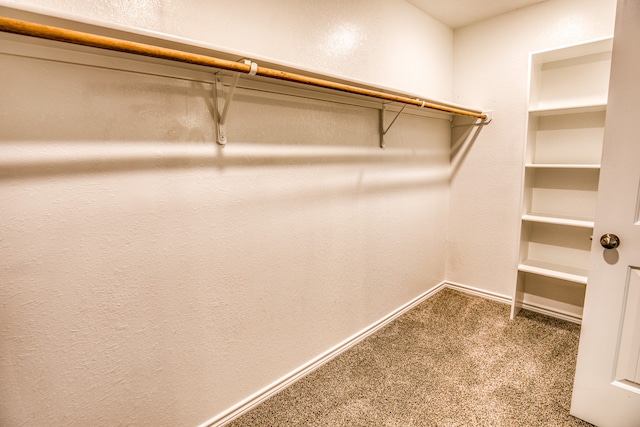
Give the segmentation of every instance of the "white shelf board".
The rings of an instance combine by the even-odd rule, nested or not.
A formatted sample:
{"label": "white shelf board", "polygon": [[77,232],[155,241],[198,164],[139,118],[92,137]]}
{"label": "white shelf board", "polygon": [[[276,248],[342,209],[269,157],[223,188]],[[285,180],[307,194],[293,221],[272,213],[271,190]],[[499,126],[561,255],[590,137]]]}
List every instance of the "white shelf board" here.
{"label": "white shelf board", "polygon": [[536,168],[559,169],[600,169],[601,165],[599,164],[580,164],[574,163],[570,164],[540,163],[527,163],[524,167],[531,168]]}
{"label": "white shelf board", "polygon": [[547,62],[552,62],[591,54],[600,52],[611,51],[613,44],[613,37],[607,36],[589,41],[570,44],[564,46],[532,52],[531,54],[533,61],[538,63]]}
{"label": "white shelf board", "polygon": [[581,218],[576,218],[557,216],[546,215],[542,214],[530,213],[522,216],[522,220],[531,222],[535,222],[551,224],[563,225],[586,228],[594,228],[594,220],[587,219]]}
{"label": "white shelf board", "polygon": [[536,260],[528,260],[518,265],[518,270],[522,272],[535,274],[558,279],[577,283],[586,284],[588,272],[587,270],[573,267],[560,265]]}
{"label": "white shelf board", "polygon": [[528,113],[532,116],[547,116],[562,115],[606,111],[606,103],[601,104],[579,105],[570,106],[572,105],[554,107],[548,108],[530,108]]}

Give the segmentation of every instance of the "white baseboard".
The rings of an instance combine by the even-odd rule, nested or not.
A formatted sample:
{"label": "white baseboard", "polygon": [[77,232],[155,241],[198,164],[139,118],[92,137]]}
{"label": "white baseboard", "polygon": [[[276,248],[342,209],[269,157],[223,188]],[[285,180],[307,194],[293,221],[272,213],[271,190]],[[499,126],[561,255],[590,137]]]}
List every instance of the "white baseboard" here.
{"label": "white baseboard", "polygon": [[[512,303],[512,298],[507,296],[491,292],[476,288],[470,286],[448,281],[444,281],[444,287],[445,287],[474,295],[499,302],[511,305]],[[552,317],[580,324],[581,322],[581,318],[571,313],[551,307],[528,303],[520,303],[520,308],[542,314]]]}
{"label": "white baseboard", "polygon": [[571,322],[579,324],[583,323],[582,322],[582,318],[573,314],[572,313],[558,310],[548,307],[526,303],[522,303],[521,308],[527,310],[546,315],[552,317]]}
{"label": "white baseboard", "polygon": [[221,427],[257,406],[262,402],[294,382],[305,376],[377,331],[389,323],[446,287],[450,287],[446,282],[442,282],[395,310],[376,322],[372,324],[315,358],[249,397],[208,421],[204,423],[199,427]]}
{"label": "white baseboard", "polygon": [[466,285],[454,282],[448,281],[444,281],[443,284],[444,287],[456,290],[473,295],[503,303],[511,305],[512,298],[507,296]]}

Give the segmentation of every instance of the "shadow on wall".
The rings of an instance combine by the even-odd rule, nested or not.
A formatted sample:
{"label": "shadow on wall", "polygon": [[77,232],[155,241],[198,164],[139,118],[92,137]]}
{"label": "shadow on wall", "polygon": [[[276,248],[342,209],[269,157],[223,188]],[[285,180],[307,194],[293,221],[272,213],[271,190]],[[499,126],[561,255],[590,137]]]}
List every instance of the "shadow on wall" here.
{"label": "shadow on wall", "polygon": [[464,162],[468,154],[481,132],[484,125],[477,125],[475,119],[469,117],[459,116],[455,116],[452,123],[451,142],[451,179],[455,178],[459,169]]}
{"label": "shadow on wall", "polygon": [[[252,144],[235,143],[233,147],[224,147],[213,145],[216,143],[183,143],[177,148],[175,144],[157,143],[147,143],[143,146],[132,144],[124,144],[116,149],[102,142],[88,143],[30,145],[35,153],[23,158],[9,154],[0,159],[0,180],[10,178],[115,172],[131,170],[205,168],[225,169],[231,167],[265,167],[369,164],[374,165],[397,165],[401,163],[407,165],[427,165],[438,160],[438,153],[433,150],[407,150],[399,149],[394,153],[386,153],[380,154],[372,149],[369,153],[365,150],[349,149],[340,150],[330,146],[320,147],[316,150],[294,149],[283,147],[268,150],[257,148]],[[6,149],[10,144],[2,144]]]}

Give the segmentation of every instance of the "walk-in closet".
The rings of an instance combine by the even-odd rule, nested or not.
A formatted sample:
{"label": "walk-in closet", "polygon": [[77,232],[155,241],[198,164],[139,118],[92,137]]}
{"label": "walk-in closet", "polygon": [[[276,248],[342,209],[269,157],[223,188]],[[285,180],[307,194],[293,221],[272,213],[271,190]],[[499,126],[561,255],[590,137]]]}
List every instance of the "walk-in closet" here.
{"label": "walk-in closet", "polygon": [[621,427],[640,425],[640,173],[634,114],[640,111],[640,8],[636,0],[501,0],[497,1],[377,0],[321,1],[195,0],[0,0],[0,426],[55,426],[464,425],[543,425]]}

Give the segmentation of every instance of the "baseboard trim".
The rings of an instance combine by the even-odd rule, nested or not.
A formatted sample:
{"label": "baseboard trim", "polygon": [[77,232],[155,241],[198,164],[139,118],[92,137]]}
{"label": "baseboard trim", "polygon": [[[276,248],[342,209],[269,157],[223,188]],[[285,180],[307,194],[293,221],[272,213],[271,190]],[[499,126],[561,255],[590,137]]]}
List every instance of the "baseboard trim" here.
{"label": "baseboard trim", "polygon": [[504,295],[484,290],[470,286],[454,282],[448,281],[443,282],[444,287],[470,294],[476,296],[506,304],[511,304],[512,298]]}
{"label": "baseboard trim", "polygon": [[565,312],[552,309],[547,307],[525,303],[522,303],[521,308],[527,310],[546,315],[552,317],[578,324],[582,324],[582,318],[573,314]]}
{"label": "baseboard trim", "polygon": [[[512,298],[496,293],[490,292],[477,288],[455,282],[445,281],[444,286],[448,288],[456,290],[499,302],[511,305],[512,303]],[[581,318],[570,313],[553,309],[553,308],[527,303],[520,303],[519,308],[527,310],[574,323],[581,324]]]}
{"label": "baseboard trim", "polygon": [[289,385],[305,376],[374,333],[386,325],[443,289],[448,288],[459,289],[443,281],[397,309],[330,349],[271,384],[201,425],[200,427],[221,427],[247,412]]}

